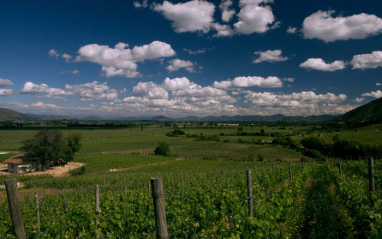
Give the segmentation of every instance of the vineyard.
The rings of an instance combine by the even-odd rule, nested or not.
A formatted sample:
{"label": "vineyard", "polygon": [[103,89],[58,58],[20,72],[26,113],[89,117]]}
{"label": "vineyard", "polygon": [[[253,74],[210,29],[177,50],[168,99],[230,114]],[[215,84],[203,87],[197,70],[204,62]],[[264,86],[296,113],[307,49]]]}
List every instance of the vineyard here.
{"label": "vineyard", "polygon": [[[340,159],[313,160],[294,147],[301,140],[310,136],[320,137],[328,143],[334,136],[334,131],[313,131],[306,127],[296,126],[290,128],[276,127],[228,127],[216,126],[185,128],[187,135],[176,137],[165,136],[171,129],[151,125],[150,127],[113,130],[73,130],[83,136],[83,147],[75,156],[75,161],[87,165],[71,171],[66,177],[54,177],[48,174],[36,175],[18,175],[16,180],[22,184],[17,190],[21,216],[26,238],[221,238],[381,238],[382,232],[381,202],[382,190],[382,162],[376,157],[371,171],[367,158],[355,157]],[[0,188],[0,238],[16,238],[6,188]],[[34,130],[18,130],[14,135],[12,131],[4,131],[0,138],[2,150],[14,151],[19,148],[24,135],[33,136]],[[380,142],[380,126],[361,129],[358,136],[364,142]],[[169,157],[154,155],[154,149],[160,141],[170,145],[171,153]],[[163,200],[165,218],[157,219],[156,200]],[[154,192],[154,182],[159,177],[163,183],[163,193]],[[353,139],[358,137],[349,131],[336,132],[342,137]],[[266,143],[275,139],[274,134],[290,145]],[[165,223],[166,234],[158,234],[157,222]],[[0,174],[0,181],[12,182],[13,175]],[[0,154],[0,163],[18,152],[12,152],[8,155]],[[72,130],[62,130],[66,134],[70,134]],[[374,177],[370,178],[372,170]]]}
{"label": "vineyard", "polygon": [[[321,238],[325,235],[331,235],[326,238],[364,237],[376,238],[382,233],[381,208],[380,204],[382,163],[376,160],[375,167],[376,195],[371,197],[375,203],[374,209],[370,205],[370,195],[368,191],[368,170],[366,161],[342,163],[341,169],[338,161],[330,161],[325,164],[307,163],[293,163],[251,164],[236,166],[233,162],[223,167],[201,167],[183,171],[165,170],[158,166],[153,166],[148,170],[139,169],[127,172],[116,172],[55,179],[40,179],[24,182],[28,193],[20,193],[21,208],[26,235],[30,238],[89,238],[98,235],[102,238],[156,238],[154,207],[150,189],[150,179],[157,175],[163,179],[164,198],[169,238]],[[4,191],[1,197],[0,234],[7,238],[15,238],[7,200]],[[100,211],[97,215],[95,203],[95,185],[99,185]],[[248,198],[248,170],[252,171],[253,176],[251,180],[252,198]],[[253,200],[253,211],[250,217],[248,203]],[[39,224],[37,217],[36,199],[39,205]],[[184,166],[194,164],[191,160],[183,162]]]}

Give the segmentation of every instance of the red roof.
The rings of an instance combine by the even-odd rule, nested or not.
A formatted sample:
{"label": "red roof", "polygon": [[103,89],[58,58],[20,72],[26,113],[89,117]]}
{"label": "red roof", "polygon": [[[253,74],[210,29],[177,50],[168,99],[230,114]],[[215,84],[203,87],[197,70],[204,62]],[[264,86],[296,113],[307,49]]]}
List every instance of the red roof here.
{"label": "red roof", "polygon": [[17,165],[25,163],[23,161],[22,155],[23,156],[25,155],[23,154],[20,154],[16,155],[4,161],[3,163],[13,164]]}

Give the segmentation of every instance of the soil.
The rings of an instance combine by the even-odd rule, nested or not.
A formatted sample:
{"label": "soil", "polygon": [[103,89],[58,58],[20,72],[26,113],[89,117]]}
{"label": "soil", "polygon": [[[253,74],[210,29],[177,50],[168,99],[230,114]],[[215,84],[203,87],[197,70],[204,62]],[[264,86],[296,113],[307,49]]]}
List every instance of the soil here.
{"label": "soil", "polygon": [[[26,175],[33,175],[50,174],[54,176],[55,177],[61,177],[69,175],[68,173],[69,171],[80,167],[86,164],[75,162],[68,162],[67,165],[61,166],[50,167],[48,170],[44,171],[39,171],[23,174]],[[0,164],[0,175],[14,175],[13,173],[9,173],[7,169],[7,164]]]}

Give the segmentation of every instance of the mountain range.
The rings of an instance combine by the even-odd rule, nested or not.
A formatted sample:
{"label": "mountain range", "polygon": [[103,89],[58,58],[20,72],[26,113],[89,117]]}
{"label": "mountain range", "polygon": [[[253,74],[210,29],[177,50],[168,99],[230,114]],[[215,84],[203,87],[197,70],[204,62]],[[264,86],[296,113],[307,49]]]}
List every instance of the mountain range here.
{"label": "mountain range", "polygon": [[[89,121],[114,120],[139,121],[137,120],[156,121],[192,121],[215,122],[242,122],[246,121],[262,122],[286,121],[291,122],[320,122],[329,121],[347,123],[377,123],[382,122],[382,97],[369,103],[352,110],[341,116],[337,115],[300,116],[287,116],[279,114],[269,116],[251,115],[243,115],[229,116],[225,115],[219,116],[206,116],[204,117],[190,116],[179,118],[171,118],[161,115],[153,116],[131,117],[126,117],[105,119],[95,116],[88,116],[81,118],[77,118],[78,120]],[[0,108],[0,120],[21,121],[46,120],[46,121],[53,120],[70,120],[75,118],[64,115],[41,115],[25,114],[4,108]]]}

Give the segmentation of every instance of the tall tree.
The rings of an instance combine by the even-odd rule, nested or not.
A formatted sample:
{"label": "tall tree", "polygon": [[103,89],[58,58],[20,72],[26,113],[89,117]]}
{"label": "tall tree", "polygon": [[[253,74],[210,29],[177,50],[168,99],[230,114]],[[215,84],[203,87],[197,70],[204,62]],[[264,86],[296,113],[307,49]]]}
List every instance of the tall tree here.
{"label": "tall tree", "polygon": [[24,151],[24,160],[28,161],[33,162],[41,163],[43,171],[47,168],[50,162],[57,162],[61,159],[65,161],[71,161],[73,158],[73,154],[79,150],[81,146],[80,141],[82,136],[78,135],[72,135],[65,139],[61,131],[53,130],[42,130],[37,132],[34,138],[23,141],[23,145],[20,150]]}

